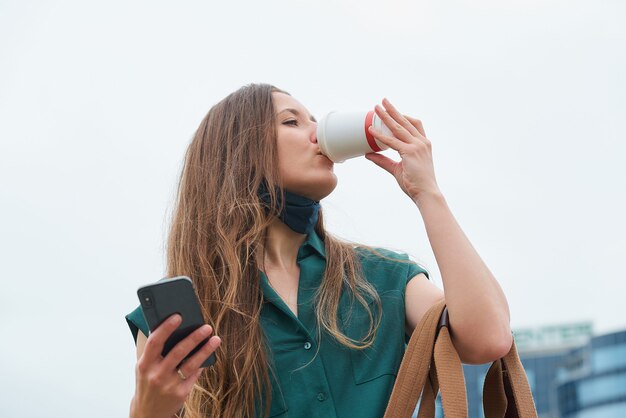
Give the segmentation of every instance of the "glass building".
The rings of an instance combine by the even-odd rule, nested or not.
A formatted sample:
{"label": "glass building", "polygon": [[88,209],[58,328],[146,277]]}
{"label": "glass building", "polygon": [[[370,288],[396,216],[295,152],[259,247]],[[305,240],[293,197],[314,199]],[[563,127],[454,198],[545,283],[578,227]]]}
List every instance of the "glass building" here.
{"label": "glass building", "polygon": [[556,392],[560,416],[564,418],[621,418],[626,417],[626,331],[593,337],[587,345],[571,352],[567,357],[557,382]]}

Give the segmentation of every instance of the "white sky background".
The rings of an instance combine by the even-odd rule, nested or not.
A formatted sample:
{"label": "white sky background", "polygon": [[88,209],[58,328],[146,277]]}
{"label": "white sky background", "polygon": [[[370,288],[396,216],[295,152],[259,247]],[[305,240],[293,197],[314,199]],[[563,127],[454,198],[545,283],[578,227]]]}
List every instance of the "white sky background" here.
{"label": "white sky background", "polygon": [[[420,118],[431,140],[438,183],[460,225],[501,284],[509,300],[514,327],[592,320],[598,333],[625,328],[626,191],[626,5],[620,1],[426,1],[208,2],[85,2],[1,1],[0,12],[0,262],[2,271],[0,299],[0,417],[125,417],[134,388],[134,346],[123,316],[137,305],[136,287],[163,277],[166,227],[183,154],[194,130],[210,107],[234,89],[251,82],[270,82],[290,92],[318,117],[330,110],[367,110],[386,96],[404,113]],[[330,230],[343,238],[409,252],[429,269],[436,284],[442,282],[419,212],[387,173],[362,158],[336,166],[340,186],[323,202]]]}

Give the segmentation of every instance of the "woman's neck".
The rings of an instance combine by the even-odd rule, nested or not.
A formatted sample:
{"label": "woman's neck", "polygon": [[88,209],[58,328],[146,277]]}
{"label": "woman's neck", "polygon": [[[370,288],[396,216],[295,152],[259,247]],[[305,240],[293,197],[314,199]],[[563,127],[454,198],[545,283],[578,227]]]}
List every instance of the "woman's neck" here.
{"label": "woman's neck", "polygon": [[297,255],[299,248],[306,239],[308,235],[298,233],[294,231],[278,219],[275,219],[268,229],[264,246],[264,260],[260,260],[262,266],[270,267],[273,269],[288,269],[296,265]]}

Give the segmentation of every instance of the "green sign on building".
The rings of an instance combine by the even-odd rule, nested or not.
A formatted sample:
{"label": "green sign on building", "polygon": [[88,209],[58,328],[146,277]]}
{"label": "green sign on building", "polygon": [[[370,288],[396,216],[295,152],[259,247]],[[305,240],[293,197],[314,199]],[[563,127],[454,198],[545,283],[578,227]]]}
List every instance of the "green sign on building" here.
{"label": "green sign on building", "polygon": [[536,328],[518,329],[513,331],[516,344],[520,351],[525,350],[553,349],[585,344],[592,336],[593,332],[592,323],[588,322],[579,323],[560,325],[553,325]]}

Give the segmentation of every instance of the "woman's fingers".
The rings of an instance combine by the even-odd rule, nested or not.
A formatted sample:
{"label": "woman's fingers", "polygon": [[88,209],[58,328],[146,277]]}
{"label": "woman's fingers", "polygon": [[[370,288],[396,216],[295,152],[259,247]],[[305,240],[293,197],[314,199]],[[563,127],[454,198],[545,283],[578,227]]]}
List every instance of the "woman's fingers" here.
{"label": "woman's fingers", "polygon": [[[173,347],[165,357],[161,357],[162,350],[165,342],[180,325],[182,319],[180,315],[176,314],[170,317],[160,325],[149,336],[144,350],[137,364],[137,385],[131,408],[131,416],[133,410],[142,412],[142,416],[173,416],[180,410],[201,373],[199,367],[205,359],[214,352],[221,342],[218,337],[209,338],[212,331],[210,326],[204,325],[195,330]],[[197,346],[207,339],[209,340],[182,365],[178,373],[176,368],[181,361]]]}
{"label": "woman's fingers", "polygon": [[385,97],[382,102],[390,116],[406,129],[412,136],[417,136],[418,133],[421,133],[417,127],[410,122],[409,118],[399,112],[393,104]]}
{"label": "woman's fingers", "polygon": [[381,142],[391,148],[399,152],[402,147],[406,145],[406,143],[400,140],[394,136],[384,135],[381,131],[377,129],[372,126],[369,127],[369,132],[373,135],[375,139]]}
{"label": "woman's fingers", "polygon": [[375,153],[369,153],[365,155],[366,159],[371,161],[391,174],[395,176],[396,167],[398,163],[385,156],[381,154]]}
{"label": "woman's fingers", "polygon": [[189,353],[203,341],[209,337],[212,332],[212,328],[208,325],[205,324],[194,331],[174,346],[169,352],[164,359],[163,364],[164,367],[173,369],[177,367]]}
{"label": "woman's fingers", "polygon": [[403,116],[419,131],[419,132],[425,139],[426,137],[422,122],[418,119],[416,119],[406,115]]}
{"label": "woman's fingers", "polygon": [[206,360],[210,356],[214,353],[221,344],[221,339],[217,336],[213,336],[192,356],[183,363],[179,368],[185,376],[189,376],[197,373],[199,368]]}
{"label": "woman's fingers", "polygon": [[175,314],[169,317],[151,333],[148,337],[142,357],[148,361],[154,361],[159,360],[165,343],[170,336],[178,327],[182,321],[182,316]]}
{"label": "woman's fingers", "polygon": [[402,114],[385,98],[383,100],[384,110],[381,106],[376,106],[376,113],[397,138],[406,143],[414,142],[417,138],[418,141],[428,143],[429,141],[426,137],[422,122],[418,119]]}
{"label": "woman's fingers", "polygon": [[404,143],[411,143],[411,133],[398,122],[391,117],[387,111],[377,104],[375,107],[375,111],[382,121],[389,129],[393,135],[395,137]]}

